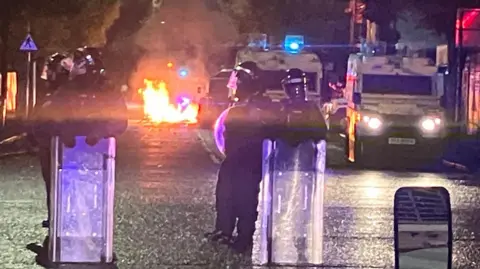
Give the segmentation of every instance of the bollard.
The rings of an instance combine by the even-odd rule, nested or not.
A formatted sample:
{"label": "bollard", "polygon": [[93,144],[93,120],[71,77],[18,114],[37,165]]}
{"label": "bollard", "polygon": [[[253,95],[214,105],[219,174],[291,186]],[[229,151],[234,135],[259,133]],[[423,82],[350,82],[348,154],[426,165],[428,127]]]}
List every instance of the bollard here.
{"label": "bollard", "polygon": [[265,140],[263,146],[264,161],[263,166],[263,179],[260,192],[258,209],[259,215],[256,226],[252,256],[252,263],[263,265],[300,266],[317,266],[323,264],[323,208],[324,182],[326,155],[326,143],[325,139],[316,144],[313,140],[306,141],[297,146],[292,146],[279,139],[274,141]]}
{"label": "bollard", "polygon": [[115,260],[113,250],[114,208],[115,164],[116,142],[114,138],[101,139],[95,146],[90,146],[85,143],[85,137],[75,137],[76,143],[75,148],[69,148],[62,144],[58,137],[53,137],[51,144],[52,177],[50,209],[51,208],[49,235],[48,257],[50,262],[57,267],[67,266],[71,268],[76,265],[83,266],[88,265],[94,268],[116,268],[114,264]]}

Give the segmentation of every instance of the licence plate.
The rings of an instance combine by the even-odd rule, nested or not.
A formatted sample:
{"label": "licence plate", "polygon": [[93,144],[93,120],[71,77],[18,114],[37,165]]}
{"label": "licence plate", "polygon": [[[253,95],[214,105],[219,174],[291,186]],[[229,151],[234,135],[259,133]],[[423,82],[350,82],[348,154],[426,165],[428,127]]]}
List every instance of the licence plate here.
{"label": "licence plate", "polygon": [[388,139],[388,144],[399,145],[414,145],[416,144],[416,140],[411,138],[398,138],[392,137]]}

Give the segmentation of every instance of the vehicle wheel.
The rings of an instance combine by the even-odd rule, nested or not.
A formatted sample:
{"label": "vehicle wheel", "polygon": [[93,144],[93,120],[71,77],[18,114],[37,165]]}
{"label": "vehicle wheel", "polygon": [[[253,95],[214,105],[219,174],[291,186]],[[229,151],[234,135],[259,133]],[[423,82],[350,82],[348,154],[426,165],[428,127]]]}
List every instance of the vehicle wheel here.
{"label": "vehicle wheel", "polygon": [[349,137],[348,133],[345,134],[344,145],[344,157],[345,161],[347,164],[351,163],[348,158],[349,158]]}
{"label": "vehicle wheel", "polygon": [[355,166],[358,168],[366,168],[369,163],[368,162],[368,157],[369,157],[364,150],[364,143],[361,139],[357,138],[355,141],[355,151],[354,149],[355,155],[354,153],[355,159]]}

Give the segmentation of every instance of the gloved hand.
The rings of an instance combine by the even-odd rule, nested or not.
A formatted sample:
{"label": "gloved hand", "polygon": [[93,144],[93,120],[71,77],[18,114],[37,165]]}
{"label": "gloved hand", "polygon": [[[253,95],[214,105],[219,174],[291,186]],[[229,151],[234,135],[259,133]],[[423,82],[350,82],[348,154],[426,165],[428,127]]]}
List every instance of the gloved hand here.
{"label": "gloved hand", "polygon": [[61,143],[62,143],[68,148],[74,148],[76,145],[75,137],[71,136],[61,136],[60,139]]}
{"label": "gloved hand", "polygon": [[85,141],[87,145],[91,146],[95,146],[101,139],[107,139],[116,136],[110,135],[106,135],[92,134],[87,136]]}
{"label": "gloved hand", "polygon": [[92,146],[94,146],[102,139],[100,138],[96,135],[89,135],[91,136],[87,136],[85,141],[87,145]]}

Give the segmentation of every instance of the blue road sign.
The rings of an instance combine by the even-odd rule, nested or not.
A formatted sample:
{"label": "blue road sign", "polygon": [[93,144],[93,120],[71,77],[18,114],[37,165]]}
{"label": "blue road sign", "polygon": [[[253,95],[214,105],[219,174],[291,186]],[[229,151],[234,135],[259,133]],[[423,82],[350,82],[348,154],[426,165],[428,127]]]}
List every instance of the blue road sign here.
{"label": "blue road sign", "polygon": [[23,42],[20,47],[20,51],[28,51],[26,52],[33,51],[37,51],[38,49],[30,34],[28,34]]}

